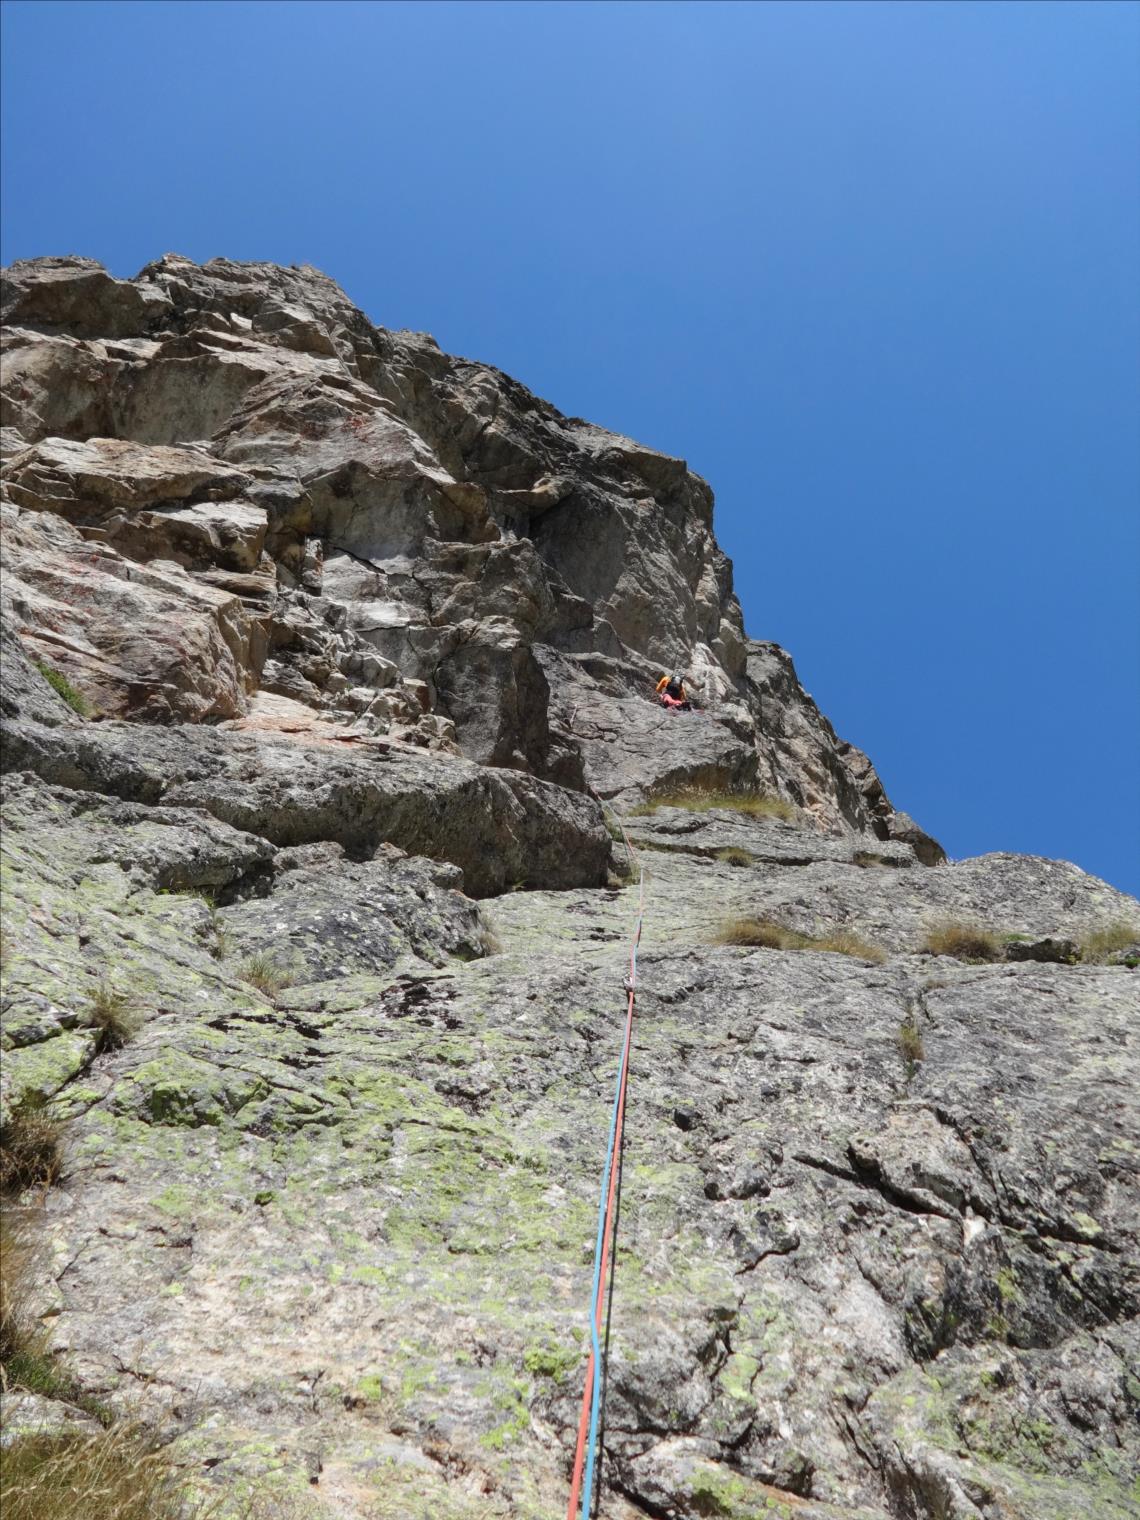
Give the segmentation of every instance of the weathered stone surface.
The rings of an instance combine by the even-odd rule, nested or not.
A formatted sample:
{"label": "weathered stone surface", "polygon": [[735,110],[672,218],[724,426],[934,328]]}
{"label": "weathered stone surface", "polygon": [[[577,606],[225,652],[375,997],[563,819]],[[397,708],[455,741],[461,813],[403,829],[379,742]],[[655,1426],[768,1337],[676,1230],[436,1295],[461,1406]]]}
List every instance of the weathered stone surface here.
{"label": "weathered stone surface", "polygon": [[[555,693],[558,729],[581,750],[588,784],[602,797],[629,804],[688,788],[729,791],[754,787],[758,779],[758,757],[746,710],[736,704],[725,711],[669,711],[644,696],[628,695],[629,672],[599,657],[567,658],[547,654],[543,660],[547,679]],[[647,672],[644,684],[653,689]]]}
{"label": "weathered stone surface", "polygon": [[98,712],[152,722],[225,718],[243,713],[269,644],[263,619],[251,614],[237,595],[189,576],[179,564],[161,559],[140,565],[101,542],[90,540],[64,519],[49,512],[17,510],[7,503],[1,506],[4,615],[19,632],[35,659],[63,673]]}
{"label": "weathered stone surface", "polygon": [[0,275],[0,317],[5,325],[45,328],[48,332],[62,328],[77,335],[119,338],[139,336],[168,314],[169,303],[160,290],[147,282],[115,281],[97,261],[76,256],[17,261]]}
{"label": "weathered stone surface", "polygon": [[8,499],[29,510],[55,513],[88,532],[86,537],[108,543],[138,561],[173,559],[190,568],[256,570],[268,531],[266,509],[240,499],[250,478],[223,465],[201,449],[142,446],[127,441],[95,437],[81,443],[59,438],[48,439],[6,461],[3,478]]}
{"label": "weathered stone surface", "polygon": [[[273,885],[272,895],[248,898],[224,912],[226,939],[236,954],[267,954],[305,982],[329,982],[359,974],[384,975],[410,954],[429,965],[445,966],[450,958],[473,959],[485,953],[486,931],[476,905],[462,894],[463,874],[454,866],[406,856],[388,846],[373,862],[287,861]],[[278,855],[304,855],[305,847]]]}
{"label": "weathered stone surface", "polygon": [[1006,959],[1013,961],[1036,961],[1061,964],[1074,964],[1080,957],[1080,949],[1076,941],[1062,936],[1045,936],[1035,939],[1031,937],[1009,943],[1005,948]]}
{"label": "weathered stone surface", "polygon": [[[216,1484],[275,1471],[304,1491],[315,1459],[322,1465],[311,1502],[363,1514],[547,1516],[563,1504],[580,1388],[598,1169],[618,1045],[631,890],[509,893],[489,907],[500,953],[465,962],[482,930],[436,866],[390,855],[355,865],[321,844],[278,850],[270,891],[217,910],[230,943],[220,962],[206,951],[200,901],[111,888],[123,867],[85,866],[123,806],[19,782],[27,797],[5,837],[22,861],[20,901],[41,906],[14,923],[15,965],[60,963],[75,891],[90,965],[129,952],[155,1009],[136,1041],[64,1084],[55,1103],[70,1119],[73,1172],[47,1202],[46,1233],[62,1270],[53,1340],[101,1397],[137,1399],[141,1380],[187,1458],[209,1459]],[[998,858],[936,870],[857,867],[853,846],[777,822],[705,815],[695,847],[749,835],[759,865],[742,869],[676,846],[643,852],[650,870],[607,1383],[603,1514],[795,1514],[811,1520],[988,1513],[1006,1520],[1125,1519],[1134,1462],[1140,1197],[1136,1185],[1135,977],[1123,968],[1029,964],[974,967],[900,954],[877,966],[841,954],[737,949],[710,944],[720,915],[765,883],[822,878],[911,894],[1002,890],[1010,917],[1120,912],[1129,902],[1070,871]],[[239,979],[246,956],[268,952],[296,977],[271,1003]],[[681,816],[675,810],[633,822],[647,844]],[[905,1023],[921,1033],[921,1060],[899,1048]],[[68,1038],[45,1023],[30,1055]],[[192,970],[199,1003],[173,990]],[[31,832],[33,805],[58,822]]]}
{"label": "weathered stone surface", "polygon": [[[699,812],[667,805],[654,807],[652,812],[624,817],[623,826],[639,850],[678,852],[705,861],[714,861],[724,852],[740,852],[730,864],[745,867],[769,865],[806,866],[819,862],[836,862],[854,866],[907,868],[918,863],[914,851],[906,845],[873,841],[874,849],[854,837],[821,835],[799,823],[774,817],[754,817],[728,807]],[[756,892],[763,893],[766,883],[750,876],[740,907],[762,906]],[[861,877],[852,878],[858,892],[865,886]]]}
{"label": "weathered stone surface", "polygon": [[[426,335],[378,330],[318,271],[165,257],[126,282],[76,258],[23,263],[5,274],[2,1113],[40,1102],[67,1127],[65,1176],[44,1198],[37,1308],[52,1347],[92,1395],[160,1425],[176,1459],[227,1504],[265,1488],[301,1520],[538,1520],[563,1512],[585,1363],[591,1255],[637,894],[623,846],[586,787],[614,801],[647,888],[607,1372],[598,1515],[876,1520],[1123,1520],[1135,1510],[1140,1348],[1136,902],[1065,863],[997,853],[957,863],[888,799],[868,757],[836,736],[777,645],[746,642],[705,484],[676,460],[556,411],[496,370],[444,355]],[[994,965],[929,954],[927,937],[955,922],[992,933]],[[788,817],[660,804],[698,792],[779,798]],[[753,949],[722,942],[742,920],[767,920],[802,950]],[[651,699],[663,668],[685,674],[699,710],[671,716]],[[63,1425],[67,1410],[5,1400],[6,1433]],[[59,670],[110,718],[83,722],[31,661]],[[107,1038],[107,1008],[128,1013],[126,1037]]]}
{"label": "weathered stone surface", "polygon": [[155,808],[104,797],[92,792],[47,787],[25,772],[7,778],[4,797],[5,819],[12,827],[41,834],[43,840],[72,832],[90,835],[83,858],[96,866],[112,863],[125,873],[132,886],[160,891],[201,892],[217,896],[252,890],[267,878],[276,852],[266,840],[223,824],[205,811],[173,807]]}
{"label": "weathered stone surface", "polygon": [[23,715],[37,724],[52,727],[64,725],[77,726],[81,721],[78,715],[57,693],[31,659],[23,643],[10,628],[6,620],[0,619],[0,668],[4,677],[0,683],[0,712],[9,721]]}
{"label": "weathered stone surface", "polygon": [[61,1401],[30,1393],[12,1392],[5,1395],[4,1422],[1,1440],[6,1444],[25,1436],[97,1435],[101,1427],[94,1417]]}
{"label": "weathered stone surface", "polygon": [[143,446],[119,439],[92,438],[82,442],[54,438],[40,443],[7,462],[4,475],[10,497],[21,507],[60,514],[78,525],[103,526],[120,514],[133,514],[143,507],[186,501],[217,500],[240,495],[249,478],[215,459],[201,449]]}
{"label": "weathered stone surface", "polygon": [[[1018,937],[1062,936],[1078,942],[1087,932],[1107,924],[1140,925],[1136,901],[1066,862],[1000,853],[964,860],[932,870],[896,869],[917,862],[911,849],[886,842],[871,850],[857,840],[821,837],[794,824],[718,811],[700,814],[664,807],[650,815],[627,820],[626,827],[655,875],[663,852],[678,855],[687,893],[708,903],[701,920],[714,925],[736,918],[770,919],[794,931],[816,937],[847,931],[895,953],[920,953],[931,930],[950,924],[975,925],[1014,945]],[[723,850],[741,851],[753,860],[726,866],[715,858]],[[795,870],[770,870],[771,866],[796,866]]]}
{"label": "weathered stone surface", "polygon": [[[5,290],[5,420],[14,451],[5,463],[12,500],[27,510],[62,514],[135,562],[174,561],[214,589],[238,595],[271,642],[268,660],[252,660],[252,681],[347,725],[433,747],[454,741],[468,758],[631,799],[691,781],[756,782],[802,806],[821,828],[912,842],[926,864],[941,859],[941,850],[890,804],[866,758],[842,744],[803,691],[783,650],[746,643],[729,564],[712,538],[712,492],[682,462],[557,411],[493,368],[444,355],[428,336],[377,329],[318,271],[214,260],[203,266],[170,254],[123,282],[83,259],[28,261],[9,270]],[[100,679],[101,705],[114,714],[167,709],[182,717],[226,716],[221,707],[172,706],[162,672],[138,667]],[[705,714],[700,734],[673,730],[666,745],[651,742],[663,712],[649,699],[662,668],[684,670]],[[298,594],[320,601],[319,621],[298,640]],[[397,668],[397,680],[358,678],[371,653]],[[241,584],[231,577],[259,574],[262,553],[273,580]],[[623,742],[606,746],[591,736],[616,727]],[[45,570],[25,566],[34,593]],[[565,722],[577,705],[581,731]]]}
{"label": "weathered stone surface", "polygon": [[111,722],[62,731],[26,724],[9,729],[4,760],[9,769],[28,770],[57,785],[155,805],[202,809],[231,826],[282,846],[332,840],[358,859],[368,858],[383,842],[453,863],[463,871],[467,890],[478,897],[516,885],[574,886],[604,880],[612,845],[594,801],[517,772],[490,769],[457,759],[440,759],[375,742],[236,732],[183,725],[159,730]]}

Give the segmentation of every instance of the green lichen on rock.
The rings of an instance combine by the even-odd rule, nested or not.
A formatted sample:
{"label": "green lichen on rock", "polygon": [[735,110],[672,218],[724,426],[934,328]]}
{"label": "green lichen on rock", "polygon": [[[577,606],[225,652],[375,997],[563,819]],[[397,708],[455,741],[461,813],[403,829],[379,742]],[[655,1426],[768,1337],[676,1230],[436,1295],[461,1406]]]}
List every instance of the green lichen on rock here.
{"label": "green lichen on rock", "polygon": [[688,1481],[686,1498],[693,1514],[702,1517],[719,1517],[723,1520],[795,1520],[791,1501],[779,1496],[770,1488],[728,1469],[709,1465],[702,1465],[695,1468]]}
{"label": "green lichen on rock", "polygon": [[[31,799],[4,841],[13,876],[9,1055],[66,1119],[70,1209],[51,1216],[49,1261],[69,1264],[48,1317],[73,1354],[119,1397],[186,1381],[220,1392],[207,1455],[226,1498],[263,1479],[305,1511],[341,1482],[391,1514],[546,1516],[559,1510],[584,1373],[598,1190],[620,1041],[630,892],[516,893],[495,903],[500,955],[463,959],[465,912],[438,906],[428,864],[403,869],[425,896],[372,943],[359,916],[313,953],[336,908],[326,880],[217,907],[236,948],[219,962],[204,901],[152,885],[174,869],[160,825],[138,818],[119,834],[97,807],[79,815],[53,792]],[[1042,1500],[1049,1483],[1092,1520],[1119,1520],[1131,1482],[1104,1434],[1119,1433],[1114,1320],[1127,1302],[1125,1189],[1134,1157],[1090,1096],[1128,1075],[1126,971],[1032,963],[949,972],[935,988],[898,947],[926,892],[954,893],[956,866],[908,886],[909,871],[859,871],[849,846],[771,822],[709,818],[707,850],[663,810],[650,821],[679,845],[655,853],[623,1156],[607,1383],[606,1483],[615,1461],[636,1501],[689,1514],[879,1516],[888,1490],[919,1506],[949,1478],[990,1487],[1016,1520],[1061,1519],[1061,1500]],[[788,913],[810,877],[825,899],[869,914],[858,931],[896,951],[885,963],[710,948],[709,928],[724,911]],[[144,997],[148,1018],[121,1050],[93,1051],[84,1013],[93,988],[112,975]],[[311,978],[269,997],[239,980],[241,959],[296,924]],[[204,859],[271,873],[271,858],[190,818],[177,831]],[[928,1057],[908,1085],[897,1054],[897,1028],[921,998]],[[729,827],[757,859],[783,853],[812,863],[743,870],[714,858]],[[352,905],[389,878],[367,862],[345,885]],[[202,1435],[183,1431],[174,1450],[200,1455]],[[814,907],[797,932],[830,932]],[[442,936],[433,955],[415,949],[418,934]]]}

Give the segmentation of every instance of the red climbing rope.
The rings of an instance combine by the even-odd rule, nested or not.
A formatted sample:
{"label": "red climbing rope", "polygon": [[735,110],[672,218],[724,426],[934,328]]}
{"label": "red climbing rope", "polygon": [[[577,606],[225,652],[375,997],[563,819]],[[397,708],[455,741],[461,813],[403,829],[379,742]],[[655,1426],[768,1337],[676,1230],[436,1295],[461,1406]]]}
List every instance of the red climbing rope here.
{"label": "red climbing rope", "polygon": [[[597,1256],[591,1310],[591,1349],[587,1365],[566,1520],[578,1520],[580,1496],[582,1501],[581,1520],[589,1520],[600,1403],[603,1304],[609,1279],[611,1245],[617,1232],[614,1211],[621,1165],[621,1150],[634,1014],[637,973],[637,955],[641,937],[644,908],[644,867],[640,871],[638,910],[630,947],[626,1020],[606,1169],[603,1185],[605,1198],[604,1221],[599,1234],[600,1260]],[[618,822],[632,862],[636,860],[636,853],[623,826]],[[584,1471],[586,1489],[582,1493]]]}

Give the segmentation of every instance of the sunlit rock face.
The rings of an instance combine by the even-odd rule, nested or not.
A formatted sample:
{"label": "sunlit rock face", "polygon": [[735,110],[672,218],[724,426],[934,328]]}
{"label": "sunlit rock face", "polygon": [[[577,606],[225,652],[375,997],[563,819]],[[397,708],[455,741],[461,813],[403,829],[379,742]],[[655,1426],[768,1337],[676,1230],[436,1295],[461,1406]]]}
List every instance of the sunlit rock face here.
{"label": "sunlit rock face", "polygon": [[[868,760],[841,742],[804,692],[784,651],[747,642],[727,560],[712,537],[712,491],[681,462],[558,411],[497,370],[443,354],[427,335],[379,330],[319,271],[215,260],[202,267],[170,254],[123,282],[86,259],[41,259],[16,264],[3,274],[6,613],[31,649],[70,678],[105,715],[167,724],[257,718],[269,695],[287,698],[354,735],[384,736],[634,801],[690,782],[728,787],[757,783],[789,800],[822,829],[924,840],[920,830],[893,810]],[[664,728],[651,691],[663,670],[686,674],[703,716]]]}
{"label": "sunlit rock face", "polygon": [[[640,872],[646,896],[596,1515],[832,1520],[1125,1520],[1139,1462],[1138,903],[1065,863],[998,853],[956,863],[887,797],[869,758],[834,734],[778,645],[748,641],[713,529],[711,490],[681,462],[557,411],[496,370],[443,354],[428,336],[377,329],[317,270],[164,257],[127,282],[78,257],[29,261],[3,272],[4,1123],[40,1104],[65,1127],[65,1170],[33,1216],[39,1244],[24,1307],[88,1397],[155,1422],[189,1478],[228,1505],[247,1495],[296,1517],[546,1517],[564,1513],[585,1362],[592,1244]],[[10,1437],[84,1418],[56,1401],[22,1393],[5,1402]],[[696,710],[669,714],[652,699],[659,676],[686,674]]]}

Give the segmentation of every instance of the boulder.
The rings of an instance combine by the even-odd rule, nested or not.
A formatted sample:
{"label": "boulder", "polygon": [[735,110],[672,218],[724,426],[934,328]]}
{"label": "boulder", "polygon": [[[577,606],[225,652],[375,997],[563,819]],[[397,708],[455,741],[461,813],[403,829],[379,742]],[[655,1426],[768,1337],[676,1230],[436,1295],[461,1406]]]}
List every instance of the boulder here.
{"label": "boulder", "polygon": [[20,721],[7,727],[4,764],[10,769],[31,770],[50,783],[145,803],[202,809],[233,827],[283,846],[330,840],[343,846],[355,860],[367,859],[383,842],[459,866],[470,894],[480,896],[516,885],[566,887],[605,880],[611,842],[593,800],[513,771],[489,769],[456,759],[441,759],[393,746],[312,735],[247,733],[184,725],[153,730],[115,721],[59,731]]}
{"label": "boulder", "polygon": [[123,338],[144,335],[169,316],[170,302],[163,292],[147,281],[123,281],[112,278],[98,261],[75,256],[18,260],[0,274],[0,319],[5,325],[65,331],[79,337]]}
{"label": "boulder", "polygon": [[34,659],[65,675],[97,713],[129,716],[148,723],[232,717],[243,712],[265,658],[268,643],[263,619],[251,614],[239,597],[193,577],[174,561],[157,560],[140,565],[51,512],[20,510],[7,503],[0,507],[3,526],[4,608]]}

